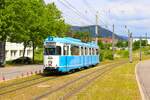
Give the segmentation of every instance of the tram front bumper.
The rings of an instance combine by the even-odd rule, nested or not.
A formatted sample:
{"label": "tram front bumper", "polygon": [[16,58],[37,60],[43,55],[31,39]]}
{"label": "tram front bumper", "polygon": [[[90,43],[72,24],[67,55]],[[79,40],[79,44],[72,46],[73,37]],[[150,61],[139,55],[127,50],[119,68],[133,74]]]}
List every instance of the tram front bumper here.
{"label": "tram front bumper", "polygon": [[44,68],[44,72],[47,72],[45,73],[50,72],[58,72],[58,68],[54,67],[46,67]]}

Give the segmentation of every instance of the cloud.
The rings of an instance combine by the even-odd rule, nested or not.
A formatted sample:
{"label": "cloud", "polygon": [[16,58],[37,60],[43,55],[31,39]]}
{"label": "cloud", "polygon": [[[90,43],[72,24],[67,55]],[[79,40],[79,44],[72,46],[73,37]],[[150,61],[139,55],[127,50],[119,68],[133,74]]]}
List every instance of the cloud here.
{"label": "cloud", "polygon": [[[129,29],[133,32],[137,34],[149,32],[150,34],[150,1],[148,0],[86,0],[89,4],[88,6],[84,1],[84,0],[66,0],[69,2],[76,8],[81,12],[81,14],[85,15],[87,19],[89,19],[93,21],[91,22],[95,22],[95,14],[96,12],[92,9],[94,11],[91,11],[91,8],[93,8],[99,11],[99,18],[101,21],[99,22],[101,26],[103,24],[108,24],[110,25],[115,24],[116,26],[116,31],[122,33],[120,32],[124,32],[124,25],[127,25]],[[58,7],[64,14],[64,16],[66,20],[69,24],[76,25],[85,25],[89,23],[90,24],[85,18],[82,18],[75,14],[72,10],[65,7],[56,0],[45,0],[46,3],[55,2]],[[110,29],[112,29],[112,26],[110,26]],[[69,14],[69,18],[68,16]],[[120,27],[121,25],[121,29]],[[123,31],[120,31],[121,30]]]}

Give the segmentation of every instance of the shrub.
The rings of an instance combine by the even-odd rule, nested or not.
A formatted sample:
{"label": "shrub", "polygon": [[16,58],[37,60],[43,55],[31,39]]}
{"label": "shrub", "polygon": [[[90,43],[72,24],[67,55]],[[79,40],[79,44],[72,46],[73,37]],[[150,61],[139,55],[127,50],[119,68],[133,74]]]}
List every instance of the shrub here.
{"label": "shrub", "polygon": [[100,61],[102,61],[106,59],[111,60],[113,60],[113,55],[111,50],[101,50],[100,53]]}
{"label": "shrub", "polygon": [[110,53],[106,53],[105,58],[106,59],[110,60],[114,60],[112,52],[108,52]]}

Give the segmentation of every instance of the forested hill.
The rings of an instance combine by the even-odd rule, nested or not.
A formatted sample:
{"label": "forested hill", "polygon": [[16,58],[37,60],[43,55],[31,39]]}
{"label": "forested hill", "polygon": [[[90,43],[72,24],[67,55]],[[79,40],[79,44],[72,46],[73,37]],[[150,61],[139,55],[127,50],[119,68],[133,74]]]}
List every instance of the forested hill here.
{"label": "forested hill", "polygon": [[[72,31],[76,31],[87,32],[91,33],[92,38],[93,37],[97,36],[95,34],[95,25],[90,25],[92,26],[72,26],[71,29]],[[106,29],[99,26],[98,27],[98,36],[101,37],[112,37],[112,33],[113,35],[112,31]],[[115,34],[115,38],[121,40],[126,40],[127,38],[123,36],[120,36]]]}

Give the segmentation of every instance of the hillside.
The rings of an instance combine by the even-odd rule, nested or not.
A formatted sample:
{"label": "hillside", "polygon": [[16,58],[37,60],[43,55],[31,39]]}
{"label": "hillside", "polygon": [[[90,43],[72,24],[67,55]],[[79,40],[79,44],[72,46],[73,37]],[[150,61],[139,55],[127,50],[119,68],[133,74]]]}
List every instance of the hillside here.
{"label": "hillside", "polygon": [[[94,37],[96,36],[95,31],[95,25],[90,25],[92,26],[72,26],[71,29],[73,31],[78,31],[87,32],[91,33],[91,36]],[[111,38],[113,33],[109,30],[106,29],[99,26],[98,27],[98,37],[106,37],[104,38],[109,37],[110,39],[110,36]],[[121,40],[125,40],[127,39],[122,36],[116,35],[115,33],[115,38]]]}

